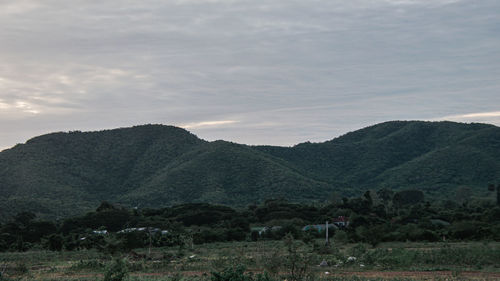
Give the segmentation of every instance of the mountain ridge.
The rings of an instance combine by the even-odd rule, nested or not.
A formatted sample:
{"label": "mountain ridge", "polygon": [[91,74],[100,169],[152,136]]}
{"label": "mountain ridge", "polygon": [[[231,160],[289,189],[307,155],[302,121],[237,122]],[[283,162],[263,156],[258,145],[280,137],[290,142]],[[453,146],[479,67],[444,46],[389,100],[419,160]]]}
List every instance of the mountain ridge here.
{"label": "mountain ridge", "polygon": [[416,188],[423,190],[430,196],[441,197],[459,186],[468,185],[478,194],[484,193],[482,188],[500,176],[500,128],[487,124],[467,124],[450,122],[390,121],[363,128],[324,142],[316,143],[304,142],[291,147],[245,145],[224,141],[205,141],[184,129],[163,125],[146,125],[91,132],[58,132],[35,137],[0,153],[0,213],[10,215],[23,210],[32,211],[43,217],[59,217],[78,214],[94,208],[102,201],[112,201],[131,206],[158,207],[187,202],[203,202],[242,206],[272,198],[284,198],[294,201],[319,202],[335,191],[346,196],[358,195],[365,190],[386,187],[395,189]]}

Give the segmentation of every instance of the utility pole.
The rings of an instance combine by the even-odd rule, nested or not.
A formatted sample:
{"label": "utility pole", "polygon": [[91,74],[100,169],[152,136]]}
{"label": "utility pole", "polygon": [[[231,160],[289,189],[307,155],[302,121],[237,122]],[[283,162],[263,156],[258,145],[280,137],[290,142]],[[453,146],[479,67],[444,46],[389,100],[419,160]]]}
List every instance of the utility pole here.
{"label": "utility pole", "polygon": [[149,245],[148,254],[149,258],[151,257],[151,253],[152,241],[152,234],[151,229],[152,228],[148,227],[149,237]]}
{"label": "utility pole", "polygon": [[326,238],[325,245],[328,246],[329,244],[329,229],[328,222],[327,220],[325,224],[326,234]]}

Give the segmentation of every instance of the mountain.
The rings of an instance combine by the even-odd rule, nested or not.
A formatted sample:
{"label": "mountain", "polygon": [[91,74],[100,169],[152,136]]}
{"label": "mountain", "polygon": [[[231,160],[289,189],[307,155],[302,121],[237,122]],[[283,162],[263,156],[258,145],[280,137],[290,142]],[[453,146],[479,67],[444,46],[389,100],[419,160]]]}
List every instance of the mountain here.
{"label": "mountain", "polygon": [[43,217],[63,217],[79,214],[94,208],[103,200],[121,203],[128,206],[157,207],[188,202],[206,202],[240,206],[272,198],[282,197],[294,201],[322,201],[335,191],[344,195],[357,195],[365,190],[386,187],[396,189],[419,188],[431,196],[446,197],[458,186],[468,186],[480,194],[488,184],[500,177],[500,128],[492,125],[445,122],[394,121],[371,126],[322,143],[302,143],[293,147],[249,146],[223,141],[206,142],[183,129],[161,125],[148,125],[95,132],[54,133],[37,137],[0,153],[0,212],[3,218],[22,210],[32,211]]}

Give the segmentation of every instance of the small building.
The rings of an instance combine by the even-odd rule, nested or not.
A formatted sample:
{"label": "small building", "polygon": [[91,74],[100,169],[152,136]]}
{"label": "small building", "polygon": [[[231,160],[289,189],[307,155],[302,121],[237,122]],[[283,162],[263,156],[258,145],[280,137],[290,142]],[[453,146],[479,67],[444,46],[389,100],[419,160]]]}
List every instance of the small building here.
{"label": "small building", "polygon": [[278,231],[283,227],[281,226],[270,226],[272,227],[266,226],[257,226],[255,227],[251,227],[251,232],[258,232],[259,236],[261,236],[265,234],[266,233],[274,232]]}
{"label": "small building", "polygon": [[339,228],[344,228],[348,227],[349,223],[349,218],[348,218],[344,216],[338,216],[338,217],[333,219],[332,222],[332,224],[336,225]]}
{"label": "small building", "polygon": [[260,237],[267,229],[267,227],[259,226],[257,227],[251,227],[251,232],[257,232],[259,235]]}
{"label": "small building", "polygon": [[138,228],[127,228],[119,231],[116,233],[121,233],[140,232],[156,233],[160,232],[163,236],[164,235],[168,233],[168,230],[162,230],[158,228],[150,227],[140,227]]}

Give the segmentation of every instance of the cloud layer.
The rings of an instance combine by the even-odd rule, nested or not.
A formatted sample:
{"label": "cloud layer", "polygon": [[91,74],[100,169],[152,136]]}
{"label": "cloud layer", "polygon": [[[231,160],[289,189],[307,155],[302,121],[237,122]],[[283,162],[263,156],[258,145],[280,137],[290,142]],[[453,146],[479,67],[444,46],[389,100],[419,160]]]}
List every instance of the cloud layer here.
{"label": "cloud layer", "polygon": [[242,143],[290,145],[306,140],[322,141],[361,127],[383,121],[398,119],[452,120],[469,122],[480,121],[500,125],[499,117],[485,114],[500,111],[500,2],[493,0],[351,0],[308,1],[280,0],[272,1],[258,0],[96,1],[32,0],[0,1],[0,140],[0,147],[8,147],[38,134],[63,130],[89,130],[154,123],[184,126],[205,139],[225,139]]}

